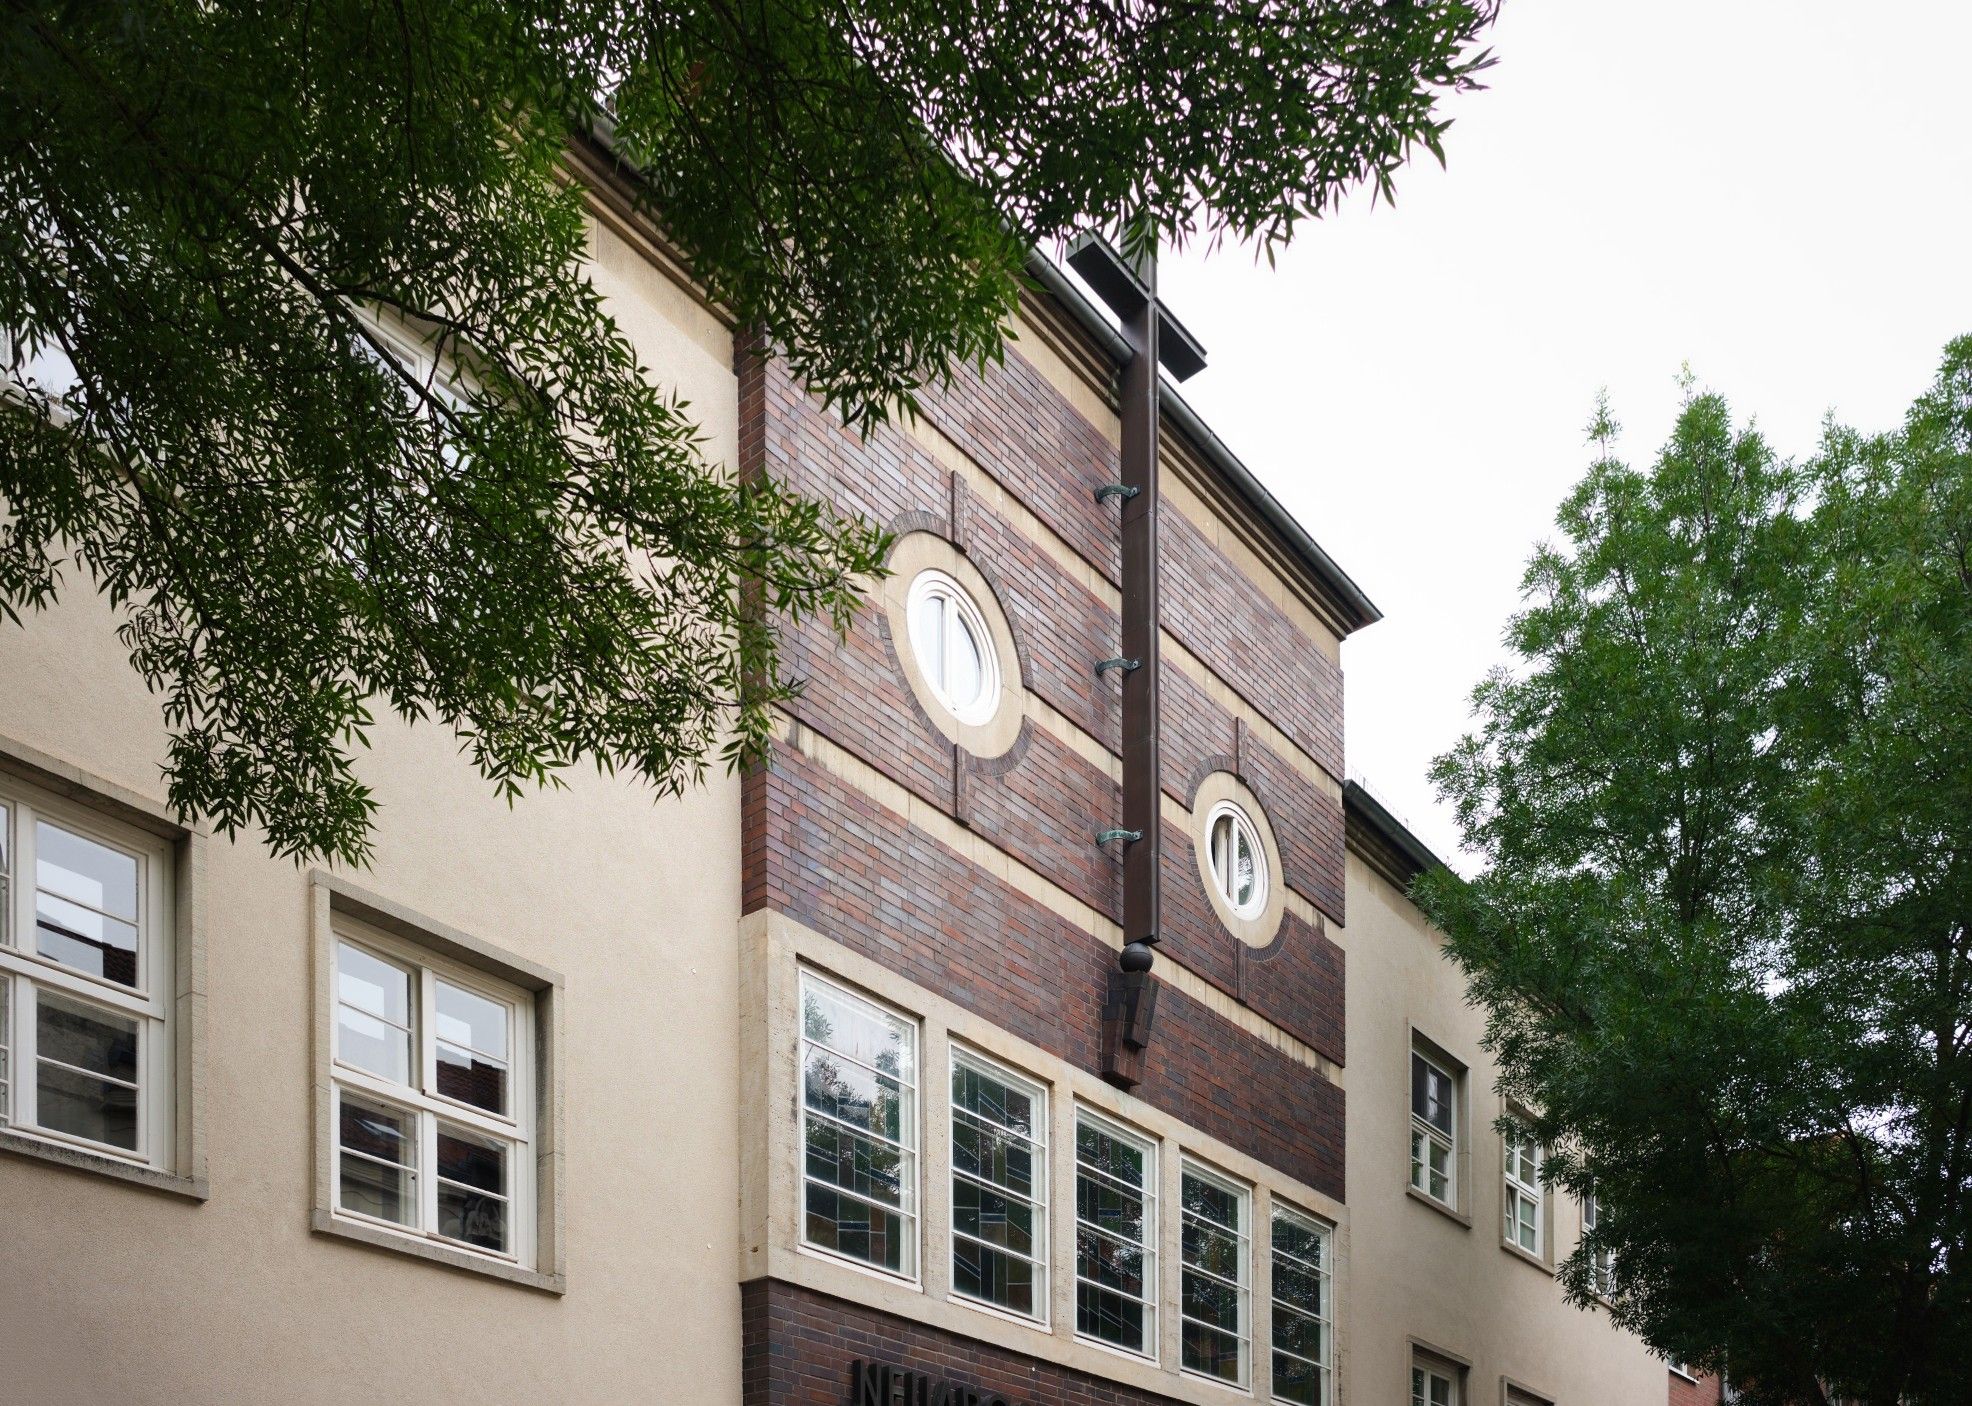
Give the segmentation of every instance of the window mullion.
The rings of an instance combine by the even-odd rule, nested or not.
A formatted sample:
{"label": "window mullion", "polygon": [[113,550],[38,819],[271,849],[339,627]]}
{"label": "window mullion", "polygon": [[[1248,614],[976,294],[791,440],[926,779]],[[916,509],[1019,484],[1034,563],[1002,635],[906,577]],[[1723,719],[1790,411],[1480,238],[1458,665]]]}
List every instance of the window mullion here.
{"label": "window mullion", "polygon": [[417,1169],[419,1196],[419,1229],[426,1234],[436,1234],[438,1226],[437,1204],[438,1184],[436,1149],[437,1117],[431,1111],[420,1110],[415,1115],[419,1125],[419,1165]]}

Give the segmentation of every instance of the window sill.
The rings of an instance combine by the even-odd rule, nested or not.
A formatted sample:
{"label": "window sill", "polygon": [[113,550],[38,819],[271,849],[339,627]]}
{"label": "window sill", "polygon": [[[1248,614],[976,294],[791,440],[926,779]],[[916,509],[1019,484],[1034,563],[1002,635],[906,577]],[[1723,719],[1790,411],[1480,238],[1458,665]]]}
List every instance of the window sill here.
{"label": "window sill", "polygon": [[315,1233],[346,1239],[363,1245],[432,1262],[441,1266],[559,1296],[567,1292],[565,1275],[543,1273],[460,1250],[340,1218],[319,1208],[311,1212],[311,1228]]}
{"label": "window sill", "polygon": [[1430,1196],[1407,1183],[1406,1192],[1410,1199],[1446,1217],[1468,1230],[1472,1229],[1473,1223],[1471,1217],[1435,1198]]}
{"label": "window sill", "polygon": [[132,1163],[84,1149],[46,1140],[9,1128],[0,1130],[0,1151],[17,1155],[180,1197],[200,1204],[208,1199],[209,1191],[205,1180]]}
{"label": "window sill", "polygon": [[1554,1267],[1544,1259],[1529,1252],[1517,1244],[1502,1239],[1501,1249],[1516,1258],[1552,1277],[1555,1273]]}

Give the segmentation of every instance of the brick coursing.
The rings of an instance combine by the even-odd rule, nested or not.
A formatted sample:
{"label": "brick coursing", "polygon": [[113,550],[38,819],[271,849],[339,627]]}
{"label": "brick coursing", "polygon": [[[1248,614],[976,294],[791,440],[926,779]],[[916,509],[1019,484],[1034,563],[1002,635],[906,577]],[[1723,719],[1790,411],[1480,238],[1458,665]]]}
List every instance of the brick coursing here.
{"label": "brick coursing", "polygon": [[1244,575],[1190,522],[1177,512],[1159,513],[1163,626],[1336,779],[1344,776],[1342,675],[1340,669],[1280,608],[1257,593]]}
{"label": "brick coursing", "polygon": [[1719,1406],[1723,1399],[1722,1383],[1718,1377],[1702,1373],[1695,1382],[1687,1379],[1674,1372],[1668,1372],[1668,1406]]}
{"label": "brick coursing", "polygon": [[1104,1379],[787,1283],[762,1278],[741,1285],[743,1406],[850,1406],[851,1363],[873,1359],[975,1388],[984,1400],[998,1394],[1019,1406],[1162,1406],[1173,1398],[1144,1392]]}
{"label": "brick coursing", "polygon": [[1346,1064],[1345,952],[1320,929],[1290,912],[1283,916],[1281,928],[1273,943],[1262,949],[1240,947],[1238,964],[1238,999],[1337,1064]]}
{"label": "brick coursing", "polygon": [[1116,823],[1121,794],[1106,772],[1030,722],[1015,747],[1002,758],[983,760],[961,753],[967,799],[965,822],[985,839],[1021,859],[1081,901],[1114,921],[1120,921],[1120,871],[1114,847],[1098,850],[1093,839],[1097,830]]}
{"label": "brick coursing", "polygon": [[[752,772],[743,781],[743,817],[749,833],[744,899],[748,910],[772,907],[975,1012],[993,1024],[1089,1072],[1100,1072],[1100,1007],[1116,954],[1100,940],[1053,913],[786,747],[777,744],[769,767]],[[1167,986],[1160,995],[1156,1029],[1138,1094],[1176,1118],[1340,1200],[1343,1196],[1343,1092],[1328,1081]]]}
{"label": "brick coursing", "polygon": [[1283,881],[1339,923],[1345,920],[1344,815],[1340,804],[1310,784],[1292,765],[1265,745],[1242,723],[1239,728],[1237,774],[1263,805],[1280,852]]}

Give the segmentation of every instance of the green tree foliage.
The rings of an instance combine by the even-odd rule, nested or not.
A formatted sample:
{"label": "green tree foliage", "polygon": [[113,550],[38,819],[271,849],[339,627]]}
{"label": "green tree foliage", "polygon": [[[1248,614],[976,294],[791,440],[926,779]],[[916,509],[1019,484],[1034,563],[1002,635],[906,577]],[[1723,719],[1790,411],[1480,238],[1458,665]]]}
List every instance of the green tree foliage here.
{"label": "green tree foliage", "polygon": [[1614,1252],[1613,1316],[1672,1357],[1723,1368],[1758,1402],[1946,1403],[1972,1398],[1972,883],[1972,337],[1948,347],[1940,376],[1896,432],[1869,437],[1832,425],[1810,462],[1786,464],[1715,395],[1693,395],[1648,473],[1617,461],[1606,411],[1593,428],[1604,451],[1558,515],[1562,544],[1535,553],[1507,639],[1515,659],[1475,690],[1478,730],[1436,764],[1435,776],[1486,868],[1468,884],[1440,870],[1417,888],[1484,1009],[1506,1092],[1536,1109],[1557,1184],[1599,1196],[1597,1232],[1562,1268],[1572,1299],[1593,1302],[1592,1253]]}
{"label": "green tree foliage", "polygon": [[8,336],[0,424],[0,609],[16,619],[83,578],[113,601],[134,666],[164,704],[171,799],[226,832],[257,824],[278,853],[363,858],[374,803],[351,766],[378,706],[455,728],[478,767],[510,796],[585,759],[673,791],[697,779],[714,749],[736,763],[756,754],[785,692],[772,622],[821,613],[843,626],[883,546],[879,533],[762,481],[739,483],[706,460],[693,421],[612,321],[585,274],[583,198],[562,178],[568,144],[601,131],[642,169],[652,207],[709,289],[851,423],[870,426],[955,366],[997,356],[1030,243],[1131,210],[1134,238],[1237,235],[1270,247],[1359,181],[1383,190],[1414,145],[1443,153],[1435,103],[1490,62],[1470,47],[1494,0],[1216,0],[1185,6],[910,0],[627,3],[461,0],[23,0],[0,9],[0,329]]}

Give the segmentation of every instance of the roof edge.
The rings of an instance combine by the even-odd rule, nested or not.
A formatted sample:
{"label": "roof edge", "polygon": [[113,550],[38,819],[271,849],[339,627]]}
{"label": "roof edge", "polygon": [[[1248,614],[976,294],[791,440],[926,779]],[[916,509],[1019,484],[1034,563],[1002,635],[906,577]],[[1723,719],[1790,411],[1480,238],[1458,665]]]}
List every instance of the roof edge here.
{"label": "roof edge", "polygon": [[1399,888],[1408,892],[1409,884],[1423,873],[1451,867],[1357,780],[1348,780],[1343,789],[1346,841]]}
{"label": "roof edge", "polygon": [[[1202,418],[1172,387],[1160,387],[1160,403],[1175,425],[1241,500],[1279,539],[1295,559],[1311,573],[1339,607],[1344,636],[1384,618],[1380,609]],[[1120,366],[1128,362],[1132,352],[1120,334],[1051,259],[1038,249],[1030,252],[1027,271]]]}

